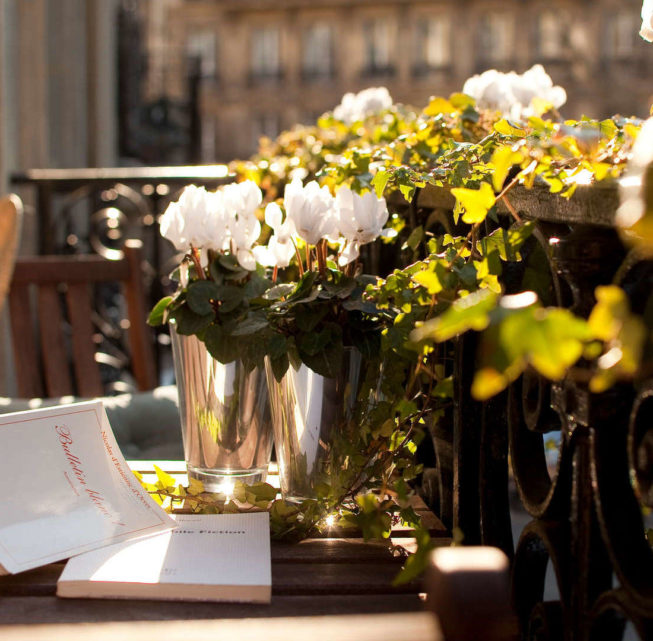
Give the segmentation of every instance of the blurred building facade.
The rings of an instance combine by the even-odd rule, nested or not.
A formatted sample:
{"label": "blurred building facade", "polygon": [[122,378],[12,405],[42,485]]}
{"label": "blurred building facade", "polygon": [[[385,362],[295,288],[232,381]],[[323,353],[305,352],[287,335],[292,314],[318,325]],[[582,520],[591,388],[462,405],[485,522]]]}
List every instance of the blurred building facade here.
{"label": "blurred building facade", "polygon": [[148,69],[144,92],[150,101],[164,96],[177,101],[188,95],[189,77],[197,73],[197,108],[200,127],[199,158],[203,163],[246,156],[254,150],[259,135],[271,136],[298,122],[312,123],[321,113],[334,107],[345,92],[380,85],[387,86],[396,101],[423,107],[429,96],[460,91],[466,78],[489,68],[522,72],[535,63],[542,63],[555,82],[565,87],[570,99],[561,112],[570,117],[604,117],[617,113],[646,117],[653,97],[653,47],[639,38],[641,0],[142,0],[141,10],[147,34]]}
{"label": "blurred building facade", "polygon": [[8,186],[8,176],[12,171],[36,167],[65,167],[114,165],[116,161],[117,116],[116,111],[116,12],[120,0],[0,0],[0,189],[5,192]]}

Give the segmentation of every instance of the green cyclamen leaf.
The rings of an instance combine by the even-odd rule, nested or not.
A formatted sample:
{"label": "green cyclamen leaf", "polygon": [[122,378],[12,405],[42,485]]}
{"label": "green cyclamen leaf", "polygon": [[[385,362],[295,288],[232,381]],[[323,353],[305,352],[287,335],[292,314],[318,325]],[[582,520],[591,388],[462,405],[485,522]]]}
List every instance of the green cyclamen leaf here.
{"label": "green cyclamen leaf", "polygon": [[167,296],[158,301],[148,316],[147,323],[152,326],[158,326],[163,324],[166,319],[166,312],[173,299],[173,296]]}
{"label": "green cyclamen leaf", "polygon": [[250,335],[268,327],[268,322],[265,314],[253,314],[237,325],[230,335],[239,336]]}
{"label": "green cyclamen leaf", "polygon": [[197,334],[209,326],[213,321],[215,317],[213,312],[203,315],[195,314],[186,304],[171,313],[171,317],[175,320],[177,332],[182,335],[192,335]]}
{"label": "green cyclamen leaf", "polygon": [[213,312],[213,308],[211,301],[217,298],[219,287],[215,282],[205,280],[197,281],[190,284],[187,289],[186,300],[192,311],[200,315],[205,315]]}

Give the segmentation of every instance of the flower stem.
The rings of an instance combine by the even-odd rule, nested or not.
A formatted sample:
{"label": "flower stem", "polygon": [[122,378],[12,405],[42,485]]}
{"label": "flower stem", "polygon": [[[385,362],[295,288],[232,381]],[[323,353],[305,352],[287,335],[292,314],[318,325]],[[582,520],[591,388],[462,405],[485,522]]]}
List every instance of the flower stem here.
{"label": "flower stem", "polygon": [[324,278],[326,275],[326,258],[327,248],[326,250],[327,243],[325,239],[321,239],[316,247],[316,251],[319,271],[321,277]]}
{"label": "flower stem", "polygon": [[201,267],[200,252],[198,248],[191,246],[191,257],[193,261],[197,274],[198,278],[202,280],[206,280],[206,276],[205,276],[203,268]]}
{"label": "flower stem", "polygon": [[294,238],[292,241],[294,246],[298,263],[299,276],[301,277],[303,276],[305,272],[302,261],[301,255],[297,246],[294,240]]}

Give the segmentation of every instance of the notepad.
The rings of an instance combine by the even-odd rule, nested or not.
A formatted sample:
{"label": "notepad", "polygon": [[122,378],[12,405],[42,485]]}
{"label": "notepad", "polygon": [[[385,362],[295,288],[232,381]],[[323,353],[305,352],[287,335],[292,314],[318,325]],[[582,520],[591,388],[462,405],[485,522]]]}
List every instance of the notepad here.
{"label": "notepad", "polygon": [[176,515],[177,528],[169,532],[138,540],[112,545],[77,556],[69,560],[57,584],[57,595],[66,598],[96,598],[269,603],[271,596],[271,574],[269,516],[267,512],[259,513],[211,515]]}
{"label": "notepad", "polygon": [[0,416],[0,462],[5,488],[0,497],[0,573],[16,573],[70,557],[101,546],[168,530],[176,523],[153,501],[137,480],[126,463],[116,442],[101,401],[91,401]]}

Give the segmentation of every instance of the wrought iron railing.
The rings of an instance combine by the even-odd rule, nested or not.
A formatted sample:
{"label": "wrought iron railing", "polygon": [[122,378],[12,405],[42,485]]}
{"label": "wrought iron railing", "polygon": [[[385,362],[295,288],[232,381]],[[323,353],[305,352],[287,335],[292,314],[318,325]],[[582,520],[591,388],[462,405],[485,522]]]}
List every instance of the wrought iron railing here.
{"label": "wrought iron railing", "polygon": [[[650,372],[632,384],[620,384],[601,394],[589,392],[589,364],[560,382],[552,383],[528,371],[505,392],[485,403],[474,402],[469,394],[476,355],[476,335],[466,335],[456,341],[454,365],[455,397],[449,420],[440,421],[432,436],[437,464],[425,473],[422,491],[449,527],[461,529],[466,543],[500,546],[512,559],[514,602],[525,639],[621,639],[628,621],[643,639],[653,638],[653,553],[647,537],[647,514],[653,506],[653,385]],[[566,307],[586,318],[595,302],[595,287],[616,281],[627,292],[633,310],[649,318],[653,304],[653,262],[628,254],[613,224],[619,196],[613,187],[581,187],[569,201],[543,190],[514,190],[509,198],[522,217],[536,221],[536,231],[524,253],[524,260],[503,273],[504,287],[508,293],[525,289],[524,275],[532,268],[541,275],[538,293],[546,304]],[[435,212],[453,207],[453,198],[443,190],[425,189],[418,200],[419,221],[426,221]],[[514,544],[509,510],[518,502],[531,518]],[[550,597],[552,581],[558,597]]]}

